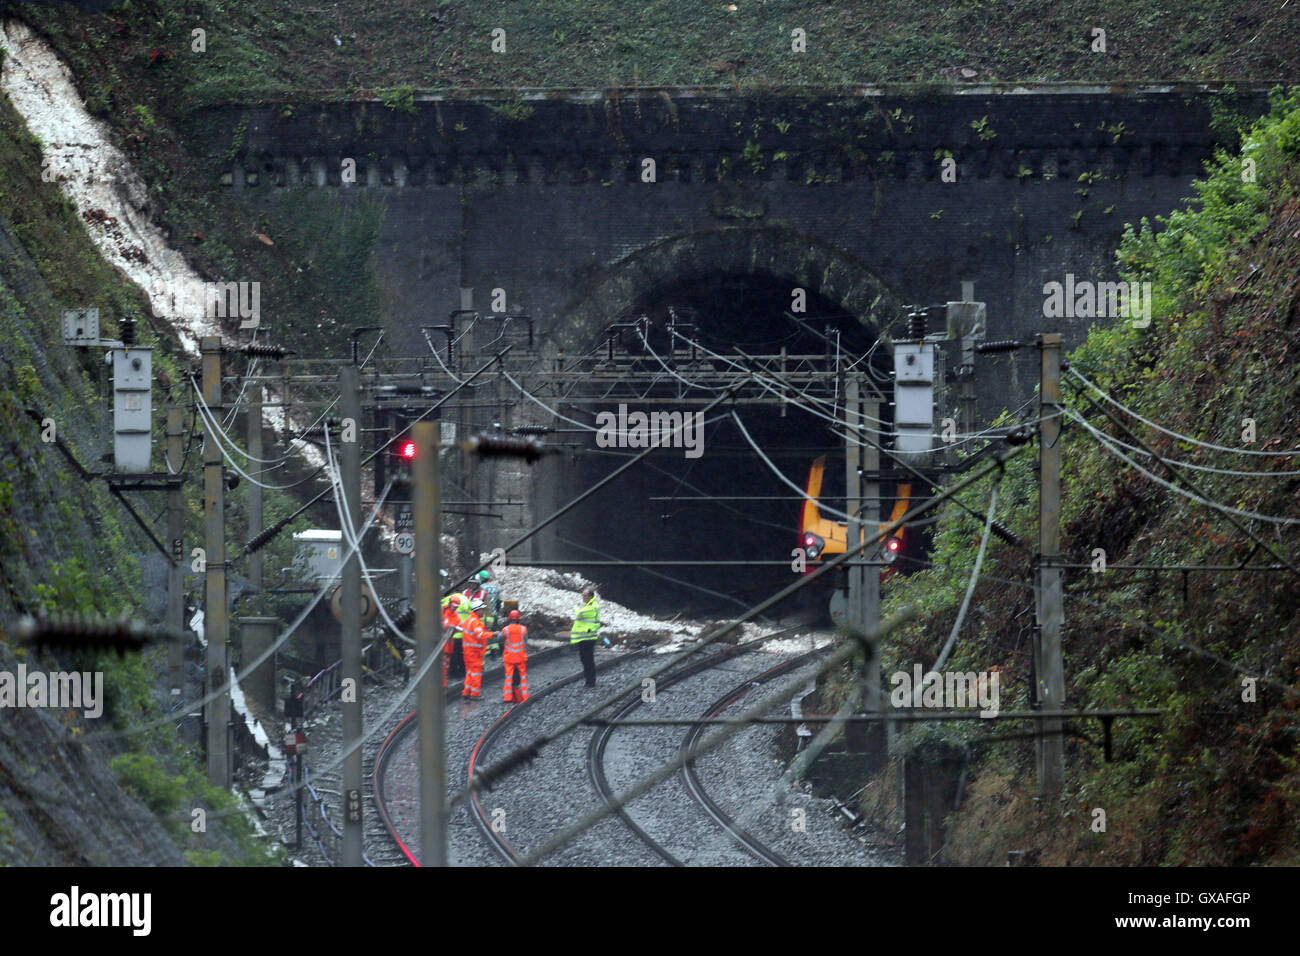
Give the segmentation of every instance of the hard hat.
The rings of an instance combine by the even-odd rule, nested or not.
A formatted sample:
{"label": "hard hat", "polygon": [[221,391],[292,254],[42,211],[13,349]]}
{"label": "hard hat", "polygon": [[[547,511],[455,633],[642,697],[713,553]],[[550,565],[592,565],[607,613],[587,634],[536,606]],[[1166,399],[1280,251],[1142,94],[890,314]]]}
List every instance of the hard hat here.
{"label": "hard hat", "polygon": [[511,610],[508,615],[508,619],[511,621],[516,621],[520,620],[520,613],[517,609],[515,610]]}
{"label": "hard hat", "polygon": [[491,575],[489,571],[485,569],[479,572],[477,576],[480,581],[487,581],[491,580]]}
{"label": "hard hat", "polygon": [[482,610],[486,607],[485,602],[478,598],[471,600],[470,606],[471,610],[476,611],[476,612]]}

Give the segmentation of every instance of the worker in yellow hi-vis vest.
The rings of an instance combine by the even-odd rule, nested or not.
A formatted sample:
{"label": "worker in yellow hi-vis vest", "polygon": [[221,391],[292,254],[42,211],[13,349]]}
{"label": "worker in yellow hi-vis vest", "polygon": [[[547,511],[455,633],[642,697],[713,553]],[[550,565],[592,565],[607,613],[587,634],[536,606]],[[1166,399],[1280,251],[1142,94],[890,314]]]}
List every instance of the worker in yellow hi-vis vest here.
{"label": "worker in yellow hi-vis vest", "polygon": [[[596,686],[596,672],[594,660],[594,646],[601,626],[599,606],[596,596],[591,589],[584,589],[581,594],[583,604],[575,609],[575,618],[570,631],[571,644],[576,644],[583,667],[586,687],[591,688]],[[604,643],[610,644],[607,638]]]}

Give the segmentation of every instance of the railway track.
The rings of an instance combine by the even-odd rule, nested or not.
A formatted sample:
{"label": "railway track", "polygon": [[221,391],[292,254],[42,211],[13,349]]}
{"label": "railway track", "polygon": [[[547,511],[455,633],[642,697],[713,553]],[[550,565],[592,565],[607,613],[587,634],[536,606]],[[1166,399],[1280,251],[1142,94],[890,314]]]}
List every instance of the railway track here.
{"label": "railway track", "polygon": [[[698,808],[727,834],[749,855],[763,863],[776,866],[792,866],[786,857],[737,825],[713,800],[690,762],[684,766],[681,776],[684,787]],[[717,716],[763,683],[803,666],[818,653],[813,651],[780,663],[730,689],[706,708],[702,716],[706,719]],[[605,756],[610,740],[618,728],[605,725],[593,734],[588,753],[588,772],[601,797],[608,803],[613,801],[614,792],[605,769]],[[739,657],[755,649],[738,647],[728,649],[674,672],[658,683],[656,694]],[[626,806],[615,811],[626,827],[671,866],[685,865],[681,859],[660,840],[656,839],[634,819]],[[677,749],[678,754],[685,754],[703,735],[707,725],[696,725],[687,730]],[[641,696],[634,696],[611,715],[612,721],[625,719],[644,704]]]}
{"label": "railway track", "polygon": [[[737,825],[734,819],[719,807],[709,794],[700,778],[695,766],[695,759],[686,761],[681,772],[682,779],[689,793],[704,809],[733,839],[758,860],[773,866],[792,866],[791,862],[778,851],[766,845],[752,834]],[[713,702],[701,715],[702,719],[711,719],[720,715],[745,697],[756,687],[801,667],[817,655],[813,650],[772,667],[731,690]],[[707,725],[698,724],[687,730],[679,749],[683,755],[696,745],[703,735]]]}
{"label": "railway track", "polygon": [[[530,696],[529,700],[510,708],[489,727],[478,740],[470,756],[467,769],[467,779],[473,780],[475,771],[491,748],[502,736],[506,729],[524,714],[557,691],[574,683],[584,675],[579,671],[567,677],[555,682]],[[472,817],[490,846],[508,863],[518,864],[524,857],[502,831],[495,826],[491,814],[481,801],[479,793],[472,793]],[[598,664],[596,670],[600,673],[645,656],[645,652],[636,652]]]}
{"label": "railway track", "polygon": [[[597,729],[591,739],[586,759],[588,775],[600,796],[607,804],[613,801],[614,791],[609,782],[605,767],[605,754],[610,740],[617,728],[606,726]],[[738,648],[728,648],[675,672],[657,683],[657,690],[667,689],[693,676],[711,669],[724,661],[732,660],[743,651]],[[625,826],[666,863],[672,866],[684,866],[683,862],[660,842],[651,837],[631,816],[625,807],[617,809],[615,813]],[[642,701],[639,696],[633,695],[628,702],[617,709],[610,717],[614,720],[621,720],[640,706]]]}
{"label": "railway track", "polygon": [[[393,817],[388,788],[388,774],[394,755],[398,753],[406,739],[416,731],[418,710],[412,710],[395,725],[375,754],[372,773],[372,792],[376,810],[386,834],[408,864],[416,866],[420,864],[400,834],[398,826]],[[537,667],[562,658],[569,649],[566,645],[538,651],[530,656],[530,666]],[[446,690],[446,703],[450,705],[461,699],[463,680],[450,681]],[[495,677],[503,675],[503,666],[498,665],[484,670],[484,688],[496,684]]]}
{"label": "railway track", "polygon": [[[709,728],[697,723],[684,732],[654,727],[651,738],[615,735],[619,727],[598,727],[587,741],[575,733],[549,746],[545,763],[522,768],[500,781],[491,798],[477,792],[454,814],[463,863],[518,865],[530,849],[573,819],[593,797],[609,802],[622,783],[613,777],[635,778],[644,768],[690,750]],[[716,762],[720,754],[700,758],[704,772],[691,761],[673,779],[689,799],[672,799],[662,792],[649,804],[644,794],[565,849],[554,862],[584,865],[741,865],[752,861],[771,866],[795,866],[788,854],[793,849],[803,859],[804,845],[780,836],[774,846],[738,824],[730,814],[759,796],[762,773],[752,779],[748,798],[732,785],[737,779],[727,763],[746,762],[747,751]],[[511,748],[536,738],[601,699],[563,693],[583,676],[576,670],[536,689],[530,699],[496,716],[479,710],[479,717],[493,720],[475,739],[478,727],[464,727],[457,758],[467,781]],[[727,688],[701,711],[698,700],[710,698],[701,692],[673,700],[682,717],[707,719],[721,716],[759,688],[808,664],[819,654],[813,650],[782,661],[727,687],[725,670],[716,672],[704,686],[713,692]],[[387,777],[394,752],[416,727],[414,711],[393,728],[374,762],[375,800],[386,831],[407,862],[419,866],[390,813]],[[753,647],[728,648],[662,676],[656,685],[656,695],[756,651]],[[631,692],[612,707],[611,719],[625,719],[644,704],[639,692]],[[645,657],[642,653],[624,654],[596,665],[602,673]],[[568,651],[564,646],[533,655],[529,670]],[[402,806],[408,841],[411,830],[409,791]],[[471,849],[475,845],[489,848],[489,858]]]}

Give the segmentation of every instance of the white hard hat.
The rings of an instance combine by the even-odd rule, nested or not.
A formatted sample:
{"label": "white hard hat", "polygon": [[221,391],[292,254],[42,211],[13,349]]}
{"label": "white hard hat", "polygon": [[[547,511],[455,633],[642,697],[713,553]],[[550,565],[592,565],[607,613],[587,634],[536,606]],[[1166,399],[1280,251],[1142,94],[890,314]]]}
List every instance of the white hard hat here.
{"label": "white hard hat", "polygon": [[477,611],[484,609],[486,606],[483,600],[476,598],[471,601],[470,606],[472,610]]}

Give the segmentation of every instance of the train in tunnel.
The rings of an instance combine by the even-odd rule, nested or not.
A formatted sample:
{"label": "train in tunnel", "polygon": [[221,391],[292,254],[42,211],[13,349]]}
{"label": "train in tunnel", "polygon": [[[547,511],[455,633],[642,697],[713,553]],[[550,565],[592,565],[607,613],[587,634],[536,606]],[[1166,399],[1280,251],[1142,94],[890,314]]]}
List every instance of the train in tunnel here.
{"label": "train in tunnel", "polygon": [[[848,546],[848,527],[846,522],[835,521],[822,514],[823,486],[828,456],[822,454],[811,463],[805,485],[799,528],[798,548],[804,552],[809,574],[828,557],[844,554]],[[881,583],[916,562],[922,546],[922,535],[903,525],[885,536],[885,531],[897,523],[913,504],[913,482],[901,481],[894,485],[890,516],[877,524],[877,534],[884,536],[864,550],[866,560],[877,559],[886,563],[879,573]],[[841,568],[818,592],[826,599],[830,617],[835,624],[841,623],[847,600],[847,571]]]}

